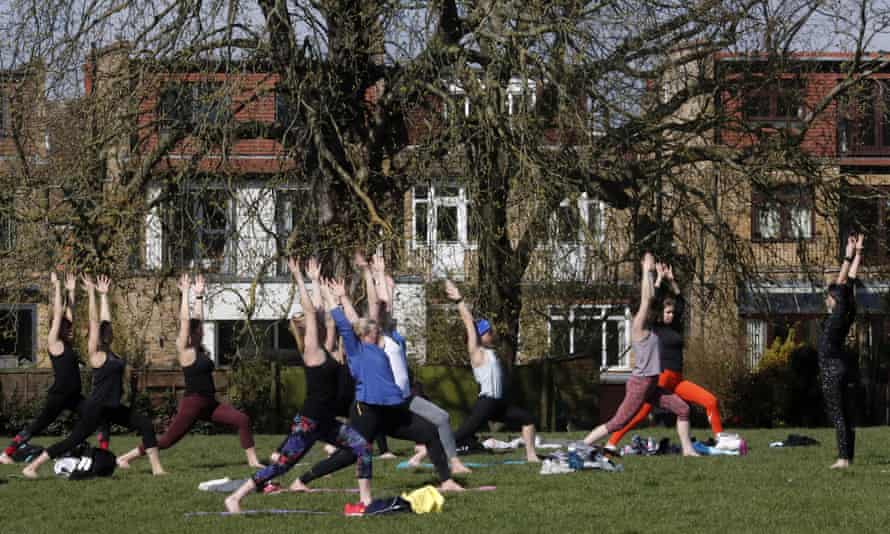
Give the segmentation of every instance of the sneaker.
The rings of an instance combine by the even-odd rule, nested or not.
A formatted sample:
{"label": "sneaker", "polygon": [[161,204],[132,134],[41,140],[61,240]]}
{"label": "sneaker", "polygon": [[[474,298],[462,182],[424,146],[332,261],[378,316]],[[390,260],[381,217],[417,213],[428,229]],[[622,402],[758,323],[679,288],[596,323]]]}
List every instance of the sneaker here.
{"label": "sneaker", "polygon": [[714,448],[725,450],[739,450],[742,441],[738,434],[719,433],[717,436],[717,442]]}
{"label": "sneaker", "polygon": [[345,504],[344,509],[344,515],[352,517],[363,516],[365,512],[366,506],[363,502],[358,502],[356,503],[349,503]]}

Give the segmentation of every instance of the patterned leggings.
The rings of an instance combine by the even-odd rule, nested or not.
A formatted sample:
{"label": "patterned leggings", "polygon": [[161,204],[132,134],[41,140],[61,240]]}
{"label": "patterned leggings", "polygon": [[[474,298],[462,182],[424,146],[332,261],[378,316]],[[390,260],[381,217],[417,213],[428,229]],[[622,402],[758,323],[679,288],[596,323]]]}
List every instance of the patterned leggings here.
{"label": "patterned leggings", "polygon": [[838,458],[853,461],[855,445],[855,380],[853,380],[846,361],[841,358],[831,358],[819,357],[819,363],[824,406],[830,422],[835,426],[838,449]]}
{"label": "patterned leggings", "polygon": [[357,470],[357,479],[372,479],[372,448],[368,441],[352,427],[337,421],[320,423],[297,414],[291,427],[291,432],[278,449],[280,457],[277,462],[258,471],[252,478],[258,488],[262,488],[272,479],[288,472],[311,448],[319,440],[330,443],[352,454],[346,455],[334,455],[318,463],[299,479],[305,484],[315,479],[338,470],[355,461]]}

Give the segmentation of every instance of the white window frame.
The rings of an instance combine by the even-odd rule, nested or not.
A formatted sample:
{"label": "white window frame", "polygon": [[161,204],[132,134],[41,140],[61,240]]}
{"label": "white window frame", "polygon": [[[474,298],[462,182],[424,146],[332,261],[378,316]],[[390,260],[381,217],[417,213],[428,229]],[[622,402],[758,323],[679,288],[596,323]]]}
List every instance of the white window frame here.
{"label": "white window frame", "polygon": [[766,349],[766,342],[767,330],[766,321],[758,319],[748,319],[746,322],[746,337],[747,357],[749,368],[752,370],[756,369]]}
{"label": "white window frame", "polygon": [[[568,307],[568,315],[563,307],[552,306],[548,312],[548,347],[552,347],[552,321],[569,321],[569,354],[574,355],[575,330],[574,321],[584,319],[590,319],[602,321],[602,347],[600,366],[601,370],[616,371],[630,370],[631,322],[630,306],[626,304],[604,305],[573,305]],[[608,366],[607,321],[623,322],[623,335],[619,341],[618,365]],[[608,313],[620,307],[624,307],[622,315]]]}
{"label": "white window frame", "polygon": [[[606,218],[605,214],[606,206],[605,202],[597,198],[592,198],[585,192],[578,196],[575,202],[578,212],[581,225],[579,226],[575,241],[560,241],[558,236],[554,231],[549,232],[548,241],[551,246],[566,246],[575,244],[579,245],[597,245],[604,242],[605,226],[605,222]],[[599,219],[596,223],[597,230],[597,234],[592,241],[588,233],[590,214],[590,207],[595,205],[597,206]],[[557,211],[551,214],[551,229],[558,229],[559,223],[558,217],[559,213]],[[569,199],[565,199],[560,203],[560,207],[568,207],[573,202]]]}
{"label": "white window frame", "polygon": [[[412,188],[411,231],[411,246],[413,250],[430,248],[438,245],[455,244],[461,244],[466,251],[476,247],[470,243],[468,237],[468,220],[471,203],[467,197],[466,188],[456,185],[440,184],[427,186],[427,197],[419,199]],[[439,207],[457,207],[457,222],[458,240],[454,242],[447,241],[439,242],[437,236],[437,212]],[[427,214],[426,227],[427,233],[425,242],[419,242],[416,235],[417,221],[417,204],[427,204]],[[437,188],[445,188],[452,187],[458,188],[458,196],[437,196]]]}
{"label": "white window frame", "polygon": [[520,97],[524,95],[530,97],[529,104],[525,112],[533,112],[536,106],[537,90],[536,92],[537,85],[534,80],[518,78],[513,76],[510,80],[506,89],[507,99],[507,109],[508,115],[512,116],[520,113],[516,107]]}
{"label": "white window frame", "polygon": [[447,89],[449,98],[443,107],[443,115],[445,119],[449,119],[449,111],[452,107],[454,103],[460,101],[460,96],[463,96],[463,110],[462,117],[468,117],[470,113],[470,101],[464,89],[455,83],[449,83]]}
{"label": "white window frame", "polygon": [[[215,191],[222,191],[227,194],[225,210],[227,218],[228,234],[223,252],[222,264],[216,274],[227,275],[235,274],[237,270],[239,250],[238,213],[239,191],[236,191],[234,197],[224,184],[209,185],[202,187],[195,187],[190,184],[184,184],[185,189],[177,194],[203,194]],[[162,230],[163,254],[167,255],[164,263],[179,268],[198,268],[205,271],[211,269],[207,261],[212,261],[205,257],[199,258],[197,262],[193,257],[189,265],[173,265],[179,259],[169,257],[170,251],[170,239],[176,239],[176,235],[165,235]],[[197,214],[192,212],[194,206],[188,206],[188,216],[197,218]],[[194,238],[197,240],[197,233]]]}
{"label": "white window frame", "polygon": [[[295,191],[306,192],[311,192],[311,187],[307,184],[296,184],[283,186],[276,188],[274,197],[275,209],[275,230],[281,238],[282,231],[289,235],[293,230],[295,225],[292,215],[292,210],[283,211],[284,207],[284,202],[290,204],[291,199],[287,198],[287,194]],[[276,250],[276,254],[280,256],[278,263],[278,275],[289,276],[286,258],[281,255],[282,251]],[[287,217],[283,217],[286,213]]]}

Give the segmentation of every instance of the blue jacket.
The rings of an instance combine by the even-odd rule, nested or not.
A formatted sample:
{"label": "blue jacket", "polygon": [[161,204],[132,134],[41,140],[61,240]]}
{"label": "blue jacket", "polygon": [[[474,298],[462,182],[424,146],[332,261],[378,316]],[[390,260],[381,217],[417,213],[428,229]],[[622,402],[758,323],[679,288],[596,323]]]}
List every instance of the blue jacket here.
{"label": "blue jacket", "polygon": [[336,307],[331,313],[343,342],[350,370],[356,382],[356,400],[367,404],[384,405],[398,405],[404,402],[401,390],[395,383],[387,355],[380,347],[362,342],[356,335],[351,324],[340,307]]}

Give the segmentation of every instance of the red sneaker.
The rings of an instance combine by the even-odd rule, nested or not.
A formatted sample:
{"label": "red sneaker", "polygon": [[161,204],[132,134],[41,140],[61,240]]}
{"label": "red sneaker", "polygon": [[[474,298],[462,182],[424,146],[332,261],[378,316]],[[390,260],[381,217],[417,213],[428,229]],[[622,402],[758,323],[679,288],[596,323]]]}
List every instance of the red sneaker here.
{"label": "red sneaker", "polygon": [[344,509],[344,516],[363,516],[366,508],[365,504],[361,502],[356,503],[349,503],[345,504]]}

